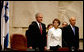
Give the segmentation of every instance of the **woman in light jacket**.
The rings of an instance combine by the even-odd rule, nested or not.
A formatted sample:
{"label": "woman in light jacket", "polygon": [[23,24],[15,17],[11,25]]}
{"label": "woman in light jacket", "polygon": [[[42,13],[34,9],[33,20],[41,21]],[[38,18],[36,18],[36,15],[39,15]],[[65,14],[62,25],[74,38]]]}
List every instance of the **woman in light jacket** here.
{"label": "woman in light jacket", "polygon": [[49,28],[48,34],[47,43],[47,49],[50,50],[55,50],[59,48],[60,47],[62,47],[62,30],[58,27],[60,24],[60,20],[56,18],[56,19],[53,20],[53,26],[50,30]]}

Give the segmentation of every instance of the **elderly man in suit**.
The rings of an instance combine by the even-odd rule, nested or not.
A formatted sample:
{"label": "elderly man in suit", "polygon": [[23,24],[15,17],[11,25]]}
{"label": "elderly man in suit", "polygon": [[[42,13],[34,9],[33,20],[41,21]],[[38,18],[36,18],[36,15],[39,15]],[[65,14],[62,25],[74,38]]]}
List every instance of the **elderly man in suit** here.
{"label": "elderly man in suit", "polygon": [[64,45],[63,43],[63,47],[69,47],[71,49],[78,50],[79,46],[79,29],[76,25],[75,27],[76,22],[76,18],[74,17],[72,17],[68,20],[70,21],[70,25],[68,25],[68,26],[63,28],[62,31],[63,29],[63,33],[62,37],[64,41],[62,42],[65,43]]}
{"label": "elderly man in suit", "polygon": [[42,21],[43,17],[41,13],[37,13],[35,17],[36,17],[36,21],[34,21],[29,25],[29,29],[26,31],[26,35],[28,43],[28,47],[32,49],[33,48],[34,49],[38,49],[42,51],[43,51],[45,46],[46,46],[46,27],[44,23],[42,23]]}

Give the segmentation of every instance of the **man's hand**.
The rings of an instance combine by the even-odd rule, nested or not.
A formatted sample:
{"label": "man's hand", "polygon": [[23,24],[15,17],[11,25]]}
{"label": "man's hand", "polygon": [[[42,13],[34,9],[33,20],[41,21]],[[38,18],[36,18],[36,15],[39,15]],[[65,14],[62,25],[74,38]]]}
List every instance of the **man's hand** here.
{"label": "man's hand", "polygon": [[45,51],[50,51],[50,49],[47,49],[46,45],[44,48]]}
{"label": "man's hand", "polygon": [[45,45],[44,50],[47,50],[47,47]]}
{"label": "man's hand", "polygon": [[29,47],[31,49],[33,48],[31,47],[33,46]]}

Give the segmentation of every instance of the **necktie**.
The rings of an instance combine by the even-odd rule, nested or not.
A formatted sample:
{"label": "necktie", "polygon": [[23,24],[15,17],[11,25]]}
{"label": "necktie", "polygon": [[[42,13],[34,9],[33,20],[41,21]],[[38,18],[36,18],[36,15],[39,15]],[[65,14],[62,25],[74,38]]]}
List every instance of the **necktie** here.
{"label": "necktie", "polygon": [[40,26],[40,30],[42,36],[42,30],[41,23],[39,24]]}
{"label": "necktie", "polygon": [[75,36],[75,27],[73,27],[73,30]]}

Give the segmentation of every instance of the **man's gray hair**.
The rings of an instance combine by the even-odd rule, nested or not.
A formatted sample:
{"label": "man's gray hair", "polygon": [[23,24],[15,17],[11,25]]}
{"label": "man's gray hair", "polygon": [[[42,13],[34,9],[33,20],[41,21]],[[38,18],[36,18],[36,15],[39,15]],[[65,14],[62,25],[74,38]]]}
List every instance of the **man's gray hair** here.
{"label": "man's gray hair", "polygon": [[39,14],[42,14],[40,13],[36,13],[35,16],[37,18]]}

